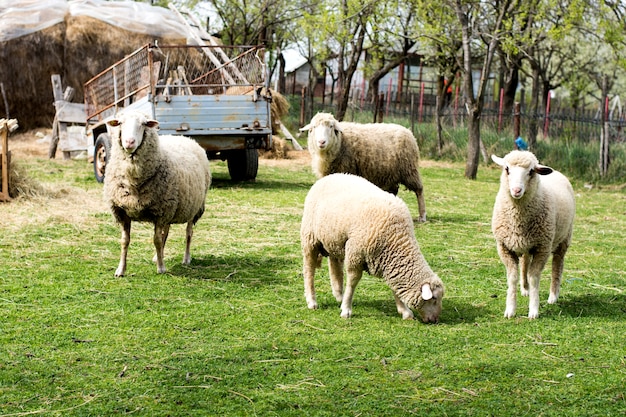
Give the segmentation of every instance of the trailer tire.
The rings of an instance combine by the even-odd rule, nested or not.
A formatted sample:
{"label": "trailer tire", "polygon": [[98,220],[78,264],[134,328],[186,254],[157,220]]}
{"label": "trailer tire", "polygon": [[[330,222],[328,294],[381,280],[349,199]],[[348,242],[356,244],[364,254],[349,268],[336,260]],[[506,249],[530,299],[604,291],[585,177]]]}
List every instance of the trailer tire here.
{"label": "trailer tire", "polygon": [[111,145],[109,135],[106,133],[99,134],[95,143],[94,150],[94,156],[93,160],[94,170],[94,174],[97,182],[101,183],[104,181],[106,165],[110,154]]}
{"label": "trailer tire", "polygon": [[258,149],[245,149],[243,150],[237,150],[229,151],[227,158],[227,164],[229,173],[232,180],[237,181],[246,181],[253,180],[256,178],[258,170]]}

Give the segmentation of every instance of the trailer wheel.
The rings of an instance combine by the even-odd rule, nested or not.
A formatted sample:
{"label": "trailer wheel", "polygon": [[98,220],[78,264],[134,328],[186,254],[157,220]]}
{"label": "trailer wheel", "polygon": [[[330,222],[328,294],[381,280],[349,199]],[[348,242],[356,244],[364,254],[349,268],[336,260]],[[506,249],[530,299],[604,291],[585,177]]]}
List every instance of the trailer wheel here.
{"label": "trailer wheel", "polygon": [[237,150],[229,151],[227,158],[227,164],[229,173],[232,180],[237,181],[244,181],[253,180],[256,178],[258,170],[258,153],[257,149],[246,149],[242,150]]}
{"label": "trailer wheel", "polygon": [[97,182],[101,183],[104,181],[106,165],[110,154],[110,149],[111,147],[109,135],[106,133],[99,134],[95,143],[94,156],[94,172]]}

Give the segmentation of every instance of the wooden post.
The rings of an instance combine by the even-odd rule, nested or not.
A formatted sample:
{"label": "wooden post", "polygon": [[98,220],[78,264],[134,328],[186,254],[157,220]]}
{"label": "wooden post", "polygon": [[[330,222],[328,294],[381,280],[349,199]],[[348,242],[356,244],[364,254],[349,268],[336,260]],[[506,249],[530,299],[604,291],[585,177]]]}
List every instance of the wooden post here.
{"label": "wooden post", "polygon": [[[60,140],[67,141],[67,125],[64,123],[60,123],[55,114],[53,133],[49,150],[49,158],[53,159],[55,155],[57,145]],[[64,100],[64,98],[61,80],[61,76],[57,74],[52,74],[51,79],[54,99],[55,101],[55,109],[58,111],[56,107],[56,103]],[[69,153],[64,152],[64,159],[69,159],[70,157]]]}
{"label": "wooden post", "polygon": [[16,119],[0,119],[0,138],[2,149],[0,159],[1,163],[2,189],[0,192],[0,201],[5,202],[11,201],[11,198],[9,194],[9,179],[10,171],[9,167],[10,161],[10,153],[8,149],[8,135],[10,131],[17,129],[18,125]]}
{"label": "wooden post", "polygon": [[514,115],[513,132],[514,140],[518,138],[520,135],[520,123],[521,109],[520,102],[515,102],[514,107]]}

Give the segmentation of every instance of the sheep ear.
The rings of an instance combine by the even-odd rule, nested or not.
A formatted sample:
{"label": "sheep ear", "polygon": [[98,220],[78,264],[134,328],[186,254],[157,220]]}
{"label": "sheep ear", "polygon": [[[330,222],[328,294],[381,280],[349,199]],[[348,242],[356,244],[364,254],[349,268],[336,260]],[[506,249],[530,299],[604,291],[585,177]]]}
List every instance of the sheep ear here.
{"label": "sheep ear", "polygon": [[153,128],[158,126],[159,125],[158,121],[150,119],[146,121],[145,125],[150,128]]}
{"label": "sheep ear", "polygon": [[547,175],[553,172],[553,169],[547,166],[537,164],[534,169],[536,171],[535,172],[541,175]]}
{"label": "sheep ear", "polygon": [[500,166],[505,166],[505,162],[504,159],[493,154],[492,153],[491,158],[493,161],[494,162]]}
{"label": "sheep ear", "polygon": [[307,124],[307,125],[299,129],[299,131],[303,132],[308,130],[311,129],[311,124]]}
{"label": "sheep ear", "polygon": [[424,284],[421,289],[421,296],[424,301],[427,301],[433,298],[433,294],[430,287],[430,284],[426,283],[428,284]]}

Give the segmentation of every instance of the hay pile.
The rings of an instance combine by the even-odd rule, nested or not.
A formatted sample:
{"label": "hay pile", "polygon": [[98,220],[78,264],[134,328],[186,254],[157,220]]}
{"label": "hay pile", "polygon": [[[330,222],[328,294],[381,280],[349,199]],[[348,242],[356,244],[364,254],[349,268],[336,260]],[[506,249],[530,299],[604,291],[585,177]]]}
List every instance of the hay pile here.
{"label": "hay pile", "polygon": [[[55,113],[51,79],[51,74],[60,74],[64,87],[69,86],[75,89],[74,102],[83,102],[83,83],[88,80],[117,61],[145,44],[157,41],[162,44],[185,44],[187,40],[179,38],[163,38],[131,32],[87,16],[74,16],[68,15],[63,22],[34,33],[0,43],[0,59],[3,64],[0,68],[0,80],[5,89],[11,118],[17,118],[23,130],[51,126]],[[4,106],[0,106],[0,114],[6,117]]]}
{"label": "hay pile", "polygon": [[12,199],[21,198],[30,198],[44,195],[46,192],[43,186],[38,182],[27,175],[27,171],[19,163],[11,162],[9,170],[9,195]]}

